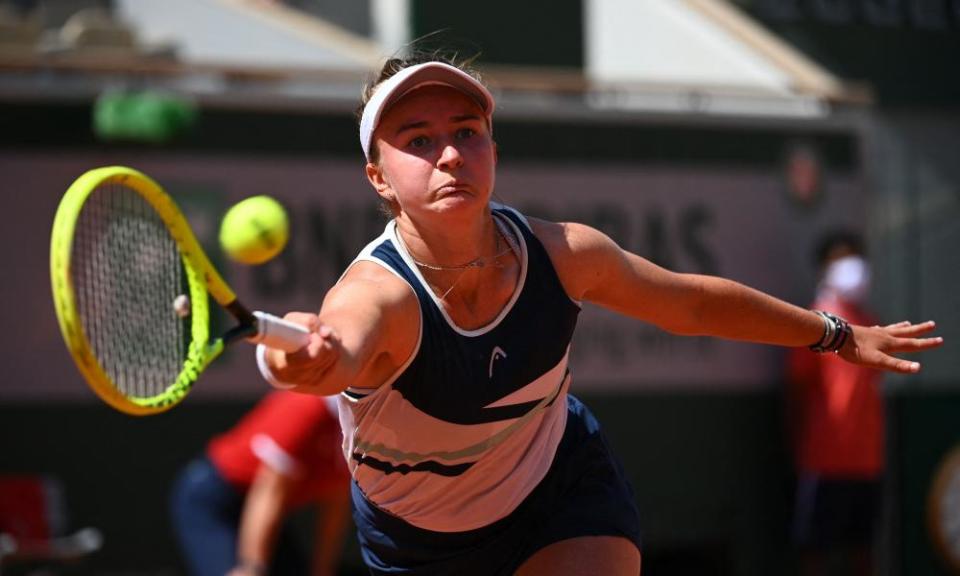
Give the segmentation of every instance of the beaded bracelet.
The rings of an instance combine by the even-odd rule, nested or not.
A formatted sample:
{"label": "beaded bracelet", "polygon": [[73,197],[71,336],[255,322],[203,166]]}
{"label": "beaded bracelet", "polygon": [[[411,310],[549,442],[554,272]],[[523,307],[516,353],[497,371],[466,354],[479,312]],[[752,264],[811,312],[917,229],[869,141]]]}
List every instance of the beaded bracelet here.
{"label": "beaded bracelet", "polygon": [[844,345],[852,332],[852,330],[848,322],[842,318],[829,313],[818,310],[814,312],[820,316],[824,323],[824,332],[819,341],[809,347],[812,351],[820,353],[827,352],[838,353]]}

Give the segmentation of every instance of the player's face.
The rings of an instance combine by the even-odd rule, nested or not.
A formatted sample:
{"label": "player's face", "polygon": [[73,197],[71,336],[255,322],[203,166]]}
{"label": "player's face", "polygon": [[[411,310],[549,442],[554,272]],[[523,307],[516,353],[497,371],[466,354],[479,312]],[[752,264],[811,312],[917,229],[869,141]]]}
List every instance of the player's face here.
{"label": "player's face", "polygon": [[489,128],[481,108],[473,99],[458,90],[444,86],[427,86],[411,92],[385,112],[374,135],[374,145],[378,146],[380,162],[367,167],[368,176],[380,195],[407,214],[467,212],[471,209],[485,209],[493,190],[495,176],[496,151]]}

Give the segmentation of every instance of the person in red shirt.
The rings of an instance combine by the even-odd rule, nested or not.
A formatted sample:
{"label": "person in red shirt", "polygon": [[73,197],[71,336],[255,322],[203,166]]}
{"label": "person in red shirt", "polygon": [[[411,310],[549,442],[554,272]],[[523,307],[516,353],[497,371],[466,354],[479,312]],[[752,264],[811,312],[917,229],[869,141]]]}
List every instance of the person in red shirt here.
{"label": "person in red shirt", "polygon": [[[177,539],[191,574],[195,576],[239,576],[294,575],[331,576],[335,574],[349,517],[349,475],[341,450],[341,437],[335,402],[328,398],[278,391],[268,395],[231,429],[211,439],[204,454],[185,467],[175,485],[172,497],[172,516]],[[300,550],[294,533],[283,521],[292,510],[311,503],[319,504],[312,563]]]}
{"label": "person in red shirt", "polygon": [[[881,481],[884,470],[885,438],[884,404],[880,387],[881,374],[878,370],[843,361],[838,355],[799,348],[791,351],[788,364],[788,380],[790,387],[790,422],[792,430],[797,486],[795,498],[794,538],[801,551],[801,569],[804,574],[866,574],[873,574],[872,548],[880,506]],[[840,316],[853,324],[869,326],[879,323],[865,307],[869,289],[870,272],[861,239],[853,233],[837,232],[824,237],[819,244],[817,254],[820,282],[812,308]]]}

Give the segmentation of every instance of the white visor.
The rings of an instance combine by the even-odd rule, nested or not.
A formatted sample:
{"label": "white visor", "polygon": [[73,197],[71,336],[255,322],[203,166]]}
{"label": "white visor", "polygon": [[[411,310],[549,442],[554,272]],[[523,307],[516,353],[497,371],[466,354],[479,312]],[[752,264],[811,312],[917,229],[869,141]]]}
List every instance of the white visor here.
{"label": "white visor", "polygon": [[361,143],[366,159],[370,161],[370,151],[372,146],[373,134],[378,125],[383,112],[409,92],[424,85],[446,85],[461,91],[474,99],[482,109],[489,124],[491,120],[495,105],[494,98],[484,85],[465,72],[453,66],[440,62],[427,62],[405,68],[382,83],[376,90],[364,109],[361,119],[359,133]]}

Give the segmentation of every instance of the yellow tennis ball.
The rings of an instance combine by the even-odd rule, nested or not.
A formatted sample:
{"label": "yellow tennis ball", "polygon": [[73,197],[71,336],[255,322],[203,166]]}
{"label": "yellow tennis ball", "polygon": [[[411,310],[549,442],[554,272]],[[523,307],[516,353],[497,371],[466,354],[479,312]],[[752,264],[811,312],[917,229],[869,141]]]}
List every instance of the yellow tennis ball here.
{"label": "yellow tennis ball", "polygon": [[232,259],[245,264],[261,264],[271,259],[280,253],[286,245],[289,235],[289,221],[285,210],[279,202],[265,195],[251,197],[237,203],[229,209],[222,220],[219,233],[219,241],[224,252]]}

